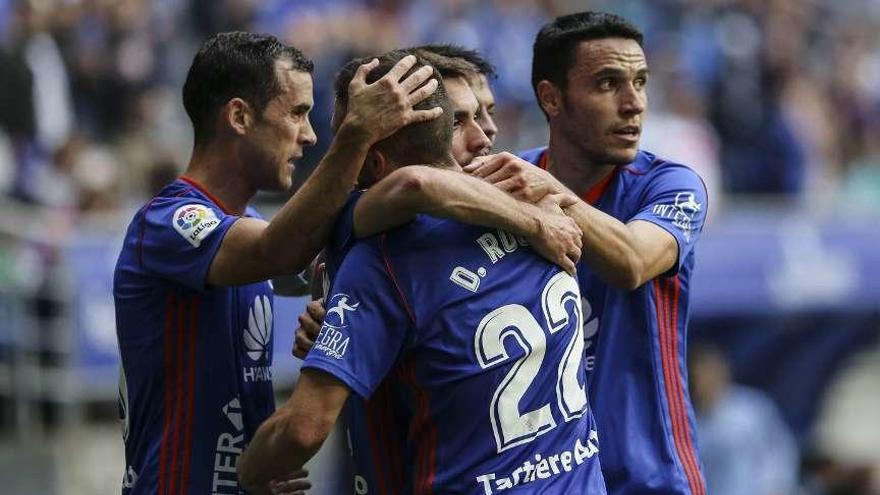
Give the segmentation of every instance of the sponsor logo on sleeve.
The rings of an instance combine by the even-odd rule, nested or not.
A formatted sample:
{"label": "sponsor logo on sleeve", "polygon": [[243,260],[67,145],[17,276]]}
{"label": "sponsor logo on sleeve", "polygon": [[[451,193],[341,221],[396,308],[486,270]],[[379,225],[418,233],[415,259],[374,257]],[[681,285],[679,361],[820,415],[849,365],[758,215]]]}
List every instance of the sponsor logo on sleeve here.
{"label": "sponsor logo on sleeve", "polygon": [[658,204],[653,206],[653,214],[658,217],[664,219],[671,220],[673,225],[679,228],[683,233],[686,241],[690,242],[694,230],[693,223],[694,218],[702,209],[702,205],[696,201],[695,193],[688,191],[683,191],[676,194],[673,204]]}
{"label": "sponsor logo on sleeve", "polygon": [[201,204],[190,204],[182,206],[175,211],[172,222],[174,229],[194,247],[199,247],[202,241],[210,235],[220,223],[213,209]]}
{"label": "sponsor logo on sleeve", "polygon": [[319,335],[313,348],[335,359],[342,359],[346,353],[350,339],[347,335],[348,317],[357,310],[361,304],[346,294],[339,293],[331,297],[328,303],[325,318]]}
{"label": "sponsor logo on sleeve", "polygon": [[267,295],[257,295],[248,311],[248,325],[243,331],[243,342],[245,351],[249,359],[259,366],[245,366],[243,370],[243,377],[245,382],[257,382],[268,381],[272,379],[271,367],[269,366],[270,346],[272,341],[273,315],[271,301]]}

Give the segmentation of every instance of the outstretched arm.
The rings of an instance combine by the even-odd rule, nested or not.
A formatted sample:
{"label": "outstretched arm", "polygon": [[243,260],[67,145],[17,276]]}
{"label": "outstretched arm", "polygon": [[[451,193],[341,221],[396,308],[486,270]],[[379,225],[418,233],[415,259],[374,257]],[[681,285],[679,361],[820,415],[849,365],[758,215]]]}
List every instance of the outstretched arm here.
{"label": "outstretched arm", "polygon": [[212,285],[238,285],[267,279],[276,275],[298,272],[307,265],[326,241],[335,219],[354,185],[370,146],[408,124],[432,119],[440,115],[442,109],[414,110],[413,106],[434,92],[438,83],[431,78],[431,68],[423,68],[402,79],[416,61],[414,57],[405,57],[382,78],[371,84],[366,83],[366,76],[379,62],[375,60],[361,66],[350,84],[349,111],[329,150],[309,179],[269,223],[251,218],[239,218],[229,229],[209,269],[207,282]]}
{"label": "outstretched arm", "polygon": [[361,196],[354,209],[354,232],[356,237],[364,237],[402,225],[419,214],[423,214],[452,219],[465,223],[498,228],[525,237],[540,254],[572,273],[580,256],[581,233],[574,223],[559,211],[539,208],[526,202],[519,201],[490,184],[457,171],[424,166],[406,166],[393,172],[373,186]]}
{"label": "outstretched arm", "polygon": [[259,427],[254,437],[239,459],[237,469],[240,484],[249,493],[271,493],[269,486],[271,480],[284,478],[286,474],[300,469],[319,449],[328,436],[350,392],[348,387],[327,373],[313,369],[307,368],[302,370],[299,381],[287,402]]}
{"label": "outstretched arm", "polygon": [[[679,255],[679,247],[675,237],[666,230],[648,221],[632,221],[626,224],[579,199],[573,204],[563,209],[575,221],[582,231],[584,260],[604,282],[617,287],[632,290],[673,268]],[[522,199],[534,201],[547,194],[565,193],[576,196],[548,172],[509,153],[502,153],[480,163],[465,167],[466,171]]]}

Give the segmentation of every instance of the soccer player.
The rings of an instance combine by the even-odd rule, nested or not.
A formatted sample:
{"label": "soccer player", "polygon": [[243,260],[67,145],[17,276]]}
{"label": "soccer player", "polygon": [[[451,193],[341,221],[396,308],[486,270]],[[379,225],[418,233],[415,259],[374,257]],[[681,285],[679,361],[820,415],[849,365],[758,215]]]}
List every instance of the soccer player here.
{"label": "soccer player", "polygon": [[537,99],[549,122],[550,146],[522,153],[526,161],[504,153],[471,164],[466,170],[524,199],[534,201],[548,193],[574,192],[582,199],[565,210],[583,230],[583,253],[578,272],[579,285],[585,298],[584,315],[599,333],[587,342],[588,362],[595,360],[590,377],[591,397],[602,440],[602,465],[610,494],[702,494],[706,491],[696,447],[693,410],[689,401],[685,358],[689,303],[690,278],[694,265],[694,249],[701,232],[708,205],[705,188],[699,176],[689,168],[637,149],[647,101],[648,67],[642,47],[642,34],[624,19],[611,14],[588,12],[559,17],[542,28],[535,41],[532,80]]}
{"label": "soccer player", "polygon": [[[259,430],[238,465],[243,485],[256,493],[269,490],[268,481],[302,465],[321,445],[351,392],[382,404],[374,424],[381,425],[373,454],[381,472],[375,473],[376,484],[362,493],[459,493],[492,494],[516,487],[522,493],[605,493],[598,462],[598,444],[586,396],[582,346],[579,292],[575,278],[531,252],[518,237],[505,232],[420,215],[398,230],[356,242],[345,258],[331,287],[324,324],[290,399]],[[452,119],[408,126],[375,147],[373,159],[381,164],[373,170],[389,170],[430,159],[437,167],[459,168],[451,155]],[[562,213],[549,197],[542,206]]]}
{"label": "soccer player", "polygon": [[456,59],[465,61],[473,66],[474,70],[467,74],[468,80],[472,90],[479,104],[479,109],[476,119],[478,124],[490,141],[490,147],[494,144],[498,131],[494,118],[495,112],[495,99],[489,81],[497,77],[495,69],[477,50],[468,49],[458,45],[450,44],[428,44],[416,48],[450,59]]}
{"label": "soccer player", "polygon": [[[463,174],[434,168],[414,166],[399,169],[390,174],[372,172],[372,177],[388,175],[379,183],[362,182],[362,186],[374,185],[367,194],[354,193],[340,218],[327,250],[331,275],[354,240],[388,230],[405,223],[421,212],[468,223],[500,228],[526,237],[537,252],[573,273],[577,246],[568,241],[553,217],[545,218],[540,209],[517,201],[480,181]],[[465,166],[478,156],[484,156],[492,145],[481,125],[479,115],[485,115],[473,89],[473,80],[478,74],[478,66],[462,58],[452,58],[432,52],[433,48],[418,47],[409,50],[434,67],[441,74],[453,113],[452,154],[458,165]],[[312,302],[301,317],[294,350],[295,355],[304,358],[320,328],[324,312],[321,302]],[[337,106],[344,106],[347,97],[345,89],[359,63],[355,59],[342,68],[337,78]],[[453,53],[471,53],[459,48]]]}
{"label": "soccer player", "polygon": [[272,292],[266,278],[302,269],[325,243],[333,222],[351,190],[370,147],[404,125],[438,117],[442,108],[412,109],[438,87],[429,70],[417,70],[405,77],[416,57],[404,58],[381,79],[367,85],[364,77],[379,61],[360,66],[351,83],[348,113],[329,150],[309,180],[268,224],[247,204],[257,191],[290,189],[294,161],[316,140],[308,119],[312,103],[311,63],[297,49],[280,44],[274,37],[239,32],[219,34],[208,40],[196,55],[184,84],[183,101],[194,128],[195,144],[187,171],[137,212],[128,228],[114,275],[114,295],[121,362],[120,403],[123,414],[126,463],[122,493],[240,493],[235,470],[238,457],[260,423],[275,410],[271,379],[272,337]]}

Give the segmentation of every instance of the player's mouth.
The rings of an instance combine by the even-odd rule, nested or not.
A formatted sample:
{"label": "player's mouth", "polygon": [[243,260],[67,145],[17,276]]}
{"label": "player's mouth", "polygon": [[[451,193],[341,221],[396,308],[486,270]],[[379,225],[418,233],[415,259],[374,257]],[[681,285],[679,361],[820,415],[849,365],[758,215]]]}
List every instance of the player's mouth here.
{"label": "player's mouth", "polygon": [[612,134],[620,139],[629,143],[638,143],[640,136],[640,127],[635,125],[629,125],[616,128],[612,133]]}

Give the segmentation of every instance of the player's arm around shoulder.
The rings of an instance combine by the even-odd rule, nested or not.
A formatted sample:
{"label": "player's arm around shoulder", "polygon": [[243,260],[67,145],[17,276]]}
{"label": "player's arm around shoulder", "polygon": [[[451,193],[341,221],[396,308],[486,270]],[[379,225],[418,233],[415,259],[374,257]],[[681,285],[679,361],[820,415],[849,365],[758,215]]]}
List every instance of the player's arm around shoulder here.
{"label": "player's arm around shoulder", "polygon": [[293,472],[299,470],[319,449],[329,435],[350,392],[347,386],[329,374],[319,370],[306,368],[302,370],[299,380],[289,400],[260,426],[253,439],[240,457],[237,468],[240,484],[249,493],[273,493],[269,486],[273,481],[287,477]]}
{"label": "player's arm around shoulder", "polygon": [[681,261],[692,248],[702,228],[707,203],[705,189],[699,176],[689,168],[675,164],[665,164],[652,173],[643,189],[635,215],[625,223],[581,201],[566,210],[584,231],[584,247],[585,257],[602,280],[616,287],[633,291],[661,274],[677,272]]}
{"label": "player's arm around shoulder", "polygon": [[438,117],[443,112],[440,107],[417,111],[414,106],[432,94],[439,87],[430,70],[418,70],[403,77],[416,62],[415,57],[409,56],[399,61],[385,76],[370,84],[365,83],[367,74],[379,64],[377,60],[361,65],[350,84],[348,112],[326,154],[306,182],[270,222],[244,217],[238,219],[229,230],[208,271],[207,282],[212,285],[234,285],[250,283],[301,270],[310,262],[327,241],[335,219],[353,188],[371,146],[404,126]]}
{"label": "player's arm around shoulder", "polygon": [[516,199],[511,195],[488,183],[455,170],[447,170],[425,166],[405,166],[393,172],[373,186],[361,196],[354,209],[354,230],[356,236],[362,238],[402,225],[420,214],[450,219],[469,224],[501,229],[527,238],[532,246],[544,257],[571,272],[580,254],[580,230],[558,210],[543,208]]}

